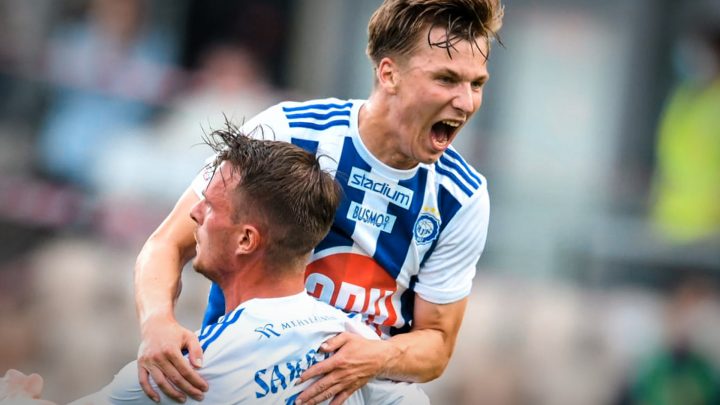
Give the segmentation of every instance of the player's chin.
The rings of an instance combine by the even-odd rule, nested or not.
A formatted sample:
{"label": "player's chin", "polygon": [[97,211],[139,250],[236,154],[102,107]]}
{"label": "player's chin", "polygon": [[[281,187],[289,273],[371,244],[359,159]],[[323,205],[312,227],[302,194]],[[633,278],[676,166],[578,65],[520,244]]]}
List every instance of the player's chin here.
{"label": "player's chin", "polygon": [[427,152],[421,157],[420,161],[425,164],[433,164],[438,161],[443,154],[445,150],[446,149],[440,150],[438,150],[434,149]]}
{"label": "player's chin", "polygon": [[201,274],[204,274],[204,268],[201,262],[198,258],[198,256],[196,256],[194,260],[193,258],[192,265],[193,269],[197,272]]}

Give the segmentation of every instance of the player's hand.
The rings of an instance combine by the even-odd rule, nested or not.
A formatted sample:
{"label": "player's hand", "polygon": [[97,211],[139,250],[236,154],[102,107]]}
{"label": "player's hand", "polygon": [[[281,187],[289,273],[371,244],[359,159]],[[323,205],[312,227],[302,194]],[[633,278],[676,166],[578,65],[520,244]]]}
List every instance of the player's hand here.
{"label": "player's hand", "polygon": [[0,379],[0,404],[31,405],[56,405],[52,402],[39,399],[42,393],[43,383],[42,377],[37,374],[32,374],[28,376],[14,369],[10,369],[6,373],[4,377]]}
{"label": "player's hand", "polygon": [[[178,402],[185,402],[187,395],[200,402],[203,398],[203,394],[208,388],[208,384],[195,369],[202,366],[202,350],[196,335],[191,331],[180,326],[176,321],[167,319],[149,319],[142,326],[142,340],[138,354],[138,378],[141,386],[146,395],[156,402],[160,401],[160,397],[150,384],[149,376],[155,382],[162,392],[172,399]],[[187,349],[190,362],[182,355],[182,349]]]}
{"label": "player's hand", "polygon": [[301,375],[298,384],[317,376],[322,376],[302,392],[295,403],[305,405],[313,405],[334,398],[330,405],[340,405],[354,392],[363,386],[371,379],[380,374],[383,369],[388,357],[387,342],[379,340],[369,340],[355,334],[344,332],[330,339],[321,345],[320,352],[335,352],[332,356],[312,366]]}

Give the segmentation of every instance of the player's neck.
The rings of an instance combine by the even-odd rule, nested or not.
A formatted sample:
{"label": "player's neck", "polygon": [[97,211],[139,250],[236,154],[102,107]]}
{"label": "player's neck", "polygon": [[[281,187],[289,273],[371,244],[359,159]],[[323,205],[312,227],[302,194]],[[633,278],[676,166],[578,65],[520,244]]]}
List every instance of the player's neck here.
{"label": "player's neck", "polygon": [[392,157],[394,149],[393,144],[393,140],[397,138],[393,132],[392,125],[387,121],[390,114],[387,106],[382,99],[374,93],[359,110],[358,131],[363,143],[372,154],[379,160],[392,167],[394,166]]}
{"label": "player's neck", "polygon": [[229,273],[220,284],[222,290],[225,297],[226,307],[226,312],[231,311],[241,304],[251,299],[258,298],[277,298],[295,295],[304,291],[304,267],[296,269],[291,269],[286,266],[279,268],[274,268],[266,263],[259,262],[244,271]]}

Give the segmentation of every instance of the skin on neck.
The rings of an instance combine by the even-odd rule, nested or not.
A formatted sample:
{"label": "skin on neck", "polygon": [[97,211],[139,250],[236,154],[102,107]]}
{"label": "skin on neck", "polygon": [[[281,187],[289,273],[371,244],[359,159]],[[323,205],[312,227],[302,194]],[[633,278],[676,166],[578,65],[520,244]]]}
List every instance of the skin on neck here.
{"label": "skin on neck", "polygon": [[393,140],[397,139],[397,133],[395,130],[395,125],[391,120],[392,114],[390,106],[387,102],[387,96],[382,94],[382,91],[378,89],[376,85],[368,99],[360,108],[358,122],[358,131],[363,142],[370,152],[382,162],[392,167],[398,167],[395,162],[403,160],[403,157],[394,151]]}
{"label": "skin on neck", "polygon": [[266,258],[265,251],[262,249],[251,254],[235,255],[235,262],[227,271],[223,271],[219,279],[215,280],[223,292],[225,298],[226,314],[246,301],[257,298],[279,298],[298,294],[305,291],[304,273],[306,260],[296,261],[289,264],[274,264]]}

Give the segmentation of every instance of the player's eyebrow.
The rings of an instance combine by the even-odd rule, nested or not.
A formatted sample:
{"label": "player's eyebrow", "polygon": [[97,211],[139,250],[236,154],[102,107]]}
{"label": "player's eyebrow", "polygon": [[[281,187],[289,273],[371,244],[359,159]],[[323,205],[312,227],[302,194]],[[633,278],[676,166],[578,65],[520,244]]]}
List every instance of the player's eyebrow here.
{"label": "player's eyebrow", "polygon": [[[448,76],[456,80],[465,79],[465,77],[453,70],[447,68],[443,68],[436,72],[436,75],[443,75]],[[489,74],[485,73],[469,80],[470,82],[478,81],[484,84],[489,78]]]}

